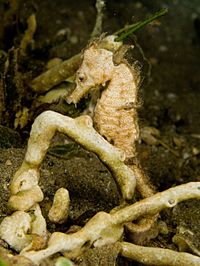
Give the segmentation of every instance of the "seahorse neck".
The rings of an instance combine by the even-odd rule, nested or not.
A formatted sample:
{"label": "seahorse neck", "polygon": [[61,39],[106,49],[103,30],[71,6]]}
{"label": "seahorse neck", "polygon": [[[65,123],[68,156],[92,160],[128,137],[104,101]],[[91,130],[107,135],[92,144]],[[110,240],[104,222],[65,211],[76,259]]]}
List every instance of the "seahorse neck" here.
{"label": "seahorse neck", "polygon": [[117,86],[119,90],[123,90],[123,88],[133,86],[131,85],[135,84],[133,80],[133,75],[129,67],[124,64],[119,64],[121,65],[113,66],[113,70],[109,78],[109,83],[107,89],[108,90],[116,90],[116,88]]}

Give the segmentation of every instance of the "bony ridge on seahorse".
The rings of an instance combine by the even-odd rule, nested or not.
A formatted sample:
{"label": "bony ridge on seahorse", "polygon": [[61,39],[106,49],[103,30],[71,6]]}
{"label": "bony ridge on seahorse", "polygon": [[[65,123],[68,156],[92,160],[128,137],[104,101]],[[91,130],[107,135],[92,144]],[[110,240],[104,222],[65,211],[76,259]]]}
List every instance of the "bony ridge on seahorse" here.
{"label": "bony ridge on seahorse", "polygon": [[76,87],[72,94],[67,99],[68,103],[77,103],[90,89],[100,85],[107,85],[96,105],[94,113],[94,123],[97,131],[115,146],[125,151],[127,159],[135,157],[135,142],[139,136],[137,117],[137,95],[139,79],[138,70],[130,67],[130,65],[124,60],[120,64],[115,64],[114,57],[117,45],[118,45],[117,49],[122,46],[122,43],[114,42],[115,36],[112,35],[107,37],[102,41],[93,42],[83,53],[83,60],[81,65],[76,74]]}

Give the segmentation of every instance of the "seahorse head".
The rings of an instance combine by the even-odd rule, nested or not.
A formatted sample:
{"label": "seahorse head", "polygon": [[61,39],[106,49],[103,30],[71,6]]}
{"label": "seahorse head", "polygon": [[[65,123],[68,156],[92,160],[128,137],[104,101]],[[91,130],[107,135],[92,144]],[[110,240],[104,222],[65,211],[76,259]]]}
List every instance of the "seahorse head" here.
{"label": "seahorse head", "polygon": [[113,52],[109,50],[102,48],[99,44],[94,42],[84,51],[83,56],[83,60],[81,65],[79,69],[77,70],[75,82],[76,82],[76,87],[72,94],[67,99],[68,103],[77,103],[90,89],[102,84],[103,85],[109,80],[111,79],[113,72],[115,65],[114,67],[113,58]]}

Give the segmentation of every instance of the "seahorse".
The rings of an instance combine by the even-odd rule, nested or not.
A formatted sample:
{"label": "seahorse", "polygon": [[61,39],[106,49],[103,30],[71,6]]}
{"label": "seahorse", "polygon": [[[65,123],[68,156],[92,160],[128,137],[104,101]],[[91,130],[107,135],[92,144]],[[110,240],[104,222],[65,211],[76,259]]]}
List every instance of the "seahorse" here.
{"label": "seahorse", "polygon": [[[111,48],[110,50],[108,44],[105,49],[100,41],[98,42],[94,42],[86,48],[83,54],[83,60],[76,74],[76,88],[68,98],[68,103],[77,103],[83,95],[87,93],[90,89],[100,85],[105,86],[105,87],[100,98],[97,102],[94,112],[94,125],[97,131],[111,143],[124,151],[127,159],[135,157],[135,143],[139,137],[139,133],[137,115],[137,106],[138,78],[138,70],[133,68],[124,60],[120,64],[115,64],[114,59],[115,52]],[[110,40],[110,47],[113,47],[114,43],[114,36]]]}

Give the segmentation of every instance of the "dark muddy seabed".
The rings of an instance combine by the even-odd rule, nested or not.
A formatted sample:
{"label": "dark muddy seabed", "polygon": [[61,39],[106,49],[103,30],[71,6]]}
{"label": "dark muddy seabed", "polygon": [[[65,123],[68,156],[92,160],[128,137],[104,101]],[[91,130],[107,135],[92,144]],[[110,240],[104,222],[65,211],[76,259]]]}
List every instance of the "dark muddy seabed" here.
{"label": "dark muddy seabed", "polygon": [[[193,181],[200,181],[200,5],[198,0],[134,1],[126,0],[124,1],[107,1],[103,23],[103,32],[112,33],[129,23],[144,19],[162,8],[168,8],[167,15],[142,29],[136,33],[137,41],[134,36],[125,41],[129,44],[135,44],[135,52],[131,56],[131,60],[139,60],[141,67],[141,74],[143,79],[139,94],[141,105],[139,109],[139,122],[141,130],[147,126],[157,128],[160,132],[160,140],[167,145],[155,144],[142,140],[137,145],[138,157],[144,170],[157,191],[162,191],[173,186]],[[8,13],[10,1],[0,0],[0,79],[4,79],[4,53],[11,53],[12,47],[18,47],[26,27],[26,20],[32,13],[36,11],[37,31],[34,37],[34,48],[31,48],[23,62],[18,67],[24,78],[23,88],[19,91],[20,85],[12,85],[21,83],[18,71],[11,71],[6,86],[0,85],[0,117],[1,121],[0,132],[0,221],[9,213],[6,203],[9,197],[9,183],[16,170],[22,163],[24,156],[31,125],[35,117],[44,110],[50,109],[78,116],[84,107],[85,102],[78,111],[74,109],[65,111],[58,104],[44,105],[39,108],[35,107],[35,112],[23,129],[14,129],[14,117],[20,106],[31,108],[35,95],[25,83],[44,71],[47,60],[56,57],[66,59],[79,52],[86,46],[95,22],[95,1],[79,1],[59,0],[55,1],[45,0],[19,1],[20,10],[13,15]],[[59,227],[47,220],[49,232],[59,231],[66,232],[71,225],[83,226],[94,214],[101,210],[108,211],[120,204],[120,194],[111,174],[95,155],[74,144],[65,152],[60,155],[55,152],[48,153],[41,167],[41,177],[40,184],[45,196],[44,200],[40,205],[46,218],[56,190],[61,187],[65,187],[69,190],[71,201],[68,223]],[[187,246],[187,251],[200,255],[200,200],[188,200],[169,210],[163,211],[160,219],[166,223],[168,230],[168,234],[161,234],[143,245],[167,248],[178,250],[177,246],[172,241],[173,237],[181,227],[185,230],[180,237]],[[116,258],[116,249],[107,247],[100,249],[90,249],[77,264],[82,266],[99,265],[143,265],[123,258]],[[53,144],[61,144],[65,138],[61,135],[55,135]],[[9,95],[11,87],[18,92],[10,97],[1,98],[3,94]],[[52,265],[51,259],[43,265]]]}

